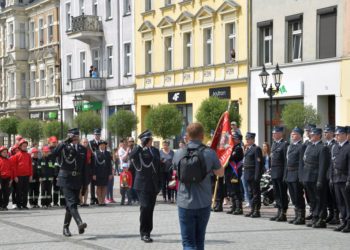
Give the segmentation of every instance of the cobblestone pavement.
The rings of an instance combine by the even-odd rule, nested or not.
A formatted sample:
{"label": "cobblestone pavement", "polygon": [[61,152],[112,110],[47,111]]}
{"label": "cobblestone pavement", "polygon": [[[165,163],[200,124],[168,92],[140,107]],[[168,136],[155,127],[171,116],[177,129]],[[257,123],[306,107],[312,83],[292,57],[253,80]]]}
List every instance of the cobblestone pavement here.
{"label": "cobblestone pavement", "polygon": [[[107,249],[135,250],[142,249],[181,249],[181,245],[176,206],[172,204],[160,203],[156,207],[155,213],[153,237],[154,243],[146,244],[141,241],[138,232],[138,224],[139,208],[135,206],[108,205],[107,207],[94,207],[80,208],[82,219],[89,224],[85,235],[78,236],[76,226],[72,221],[71,228],[74,237],[67,238],[62,236],[62,228],[64,212],[63,208],[35,209],[24,211],[14,211],[0,212],[0,249]],[[333,232],[331,228],[323,229],[312,229],[305,226],[296,226],[285,223],[271,222],[267,219],[276,211],[273,207],[264,207],[262,213],[262,218],[256,219],[246,218],[242,216],[227,215],[226,213],[212,213],[206,234],[206,249],[253,249],[257,250],[288,249],[330,249],[335,250],[350,249],[350,234]]]}

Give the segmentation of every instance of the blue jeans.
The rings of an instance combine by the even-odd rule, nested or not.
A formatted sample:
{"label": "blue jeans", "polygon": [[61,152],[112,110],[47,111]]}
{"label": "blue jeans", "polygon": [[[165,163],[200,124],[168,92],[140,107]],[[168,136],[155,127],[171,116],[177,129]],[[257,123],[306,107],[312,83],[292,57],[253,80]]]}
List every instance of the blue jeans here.
{"label": "blue jeans", "polygon": [[248,189],[248,184],[244,177],[244,175],[242,172],[241,183],[243,188],[244,194],[244,198],[245,202],[248,202],[251,207],[251,198],[253,197],[250,197]]}
{"label": "blue jeans", "polygon": [[181,233],[183,249],[186,250],[204,250],[204,245],[206,229],[210,216],[211,209],[209,205],[208,207],[200,209],[186,209],[178,207],[178,211]]}
{"label": "blue jeans", "polygon": [[106,198],[109,199],[113,200],[113,193],[114,179],[114,175],[113,178],[110,180],[108,180],[107,191]]}

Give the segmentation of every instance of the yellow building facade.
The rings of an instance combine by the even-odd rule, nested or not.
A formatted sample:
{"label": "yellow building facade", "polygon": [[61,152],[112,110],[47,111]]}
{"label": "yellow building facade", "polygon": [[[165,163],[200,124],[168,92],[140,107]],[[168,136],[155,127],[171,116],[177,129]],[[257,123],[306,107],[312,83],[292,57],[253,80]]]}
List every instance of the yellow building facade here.
{"label": "yellow building facade", "polygon": [[248,72],[247,3],[243,0],[232,1],[228,0],[223,1],[211,0],[197,0],[177,1],[148,0],[144,1],[135,1],[135,51],[136,91],[136,111],[139,119],[138,134],[145,128],[145,116],[152,105],[170,103],[175,104],[184,115],[184,126],[191,122],[196,121],[196,113],[203,100],[211,96],[215,96],[229,100],[237,107],[242,118],[241,128],[243,132],[247,131],[248,121],[247,111],[248,107],[248,95],[247,82]]}

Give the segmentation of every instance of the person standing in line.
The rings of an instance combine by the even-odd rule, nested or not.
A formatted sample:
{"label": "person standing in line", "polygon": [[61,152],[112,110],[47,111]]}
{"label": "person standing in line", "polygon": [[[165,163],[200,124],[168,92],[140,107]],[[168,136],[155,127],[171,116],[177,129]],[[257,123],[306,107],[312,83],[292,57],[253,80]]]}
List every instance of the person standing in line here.
{"label": "person standing in line", "polygon": [[16,191],[17,193],[17,187],[18,179],[16,175],[15,176],[16,170],[16,166],[14,161],[15,157],[15,156],[19,151],[18,144],[14,144],[10,149],[9,154],[10,159],[12,162],[14,177],[13,182],[12,180],[11,193],[12,199],[13,209],[18,209],[17,206],[17,196]]}
{"label": "person standing in line", "polygon": [[[135,204],[137,204],[139,201],[137,194],[137,193],[134,187],[135,177],[136,173],[135,172],[135,168],[130,168],[130,159],[128,159],[129,165],[129,172],[131,173],[132,177],[132,184],[130,192],[131,192],[132,202]],[[131,153],[134,148],[135,144],[135,141],[133,137],[129,137],[128,140],[128,148]]]}
{"label": "person standing in line", "polygon": [[[92,151],[93,152],[97,151],[99,148],[98,144],[101,139],[101,130],[100,128],[96,128],[95,130],[94,128],[94,139],[89,142],[90,148]],[[92,178],[92,174],[91,176],[90,191],[90,205],[93,205],[98,204],[98,201],[96,197],[95,186],[95,182]]]}
{"label": "person standing in line", "polygon": [[168,188],[168,185],[171,178],[171,170],[172,162],[174,155],[174,151],[170,149],[169,144],[170,146],[170,141],[163,141],[162,145],[163,147],[160,151],[161,165],[163,174],[163,178],[162,183],[163,183],[162,190],[163,200],[166,202],[168,199],[168,202],[174,203],[174,199],[171,199],[171,194],[172,190]]}
{"label": "person standing in line", "polygon": [[[60,206],[64,206],[64,199],[62,191],[57,185],[57,179],[60,165],[59,167],[59,163],[57,157],[55,160],[55,168],[52,185],[53,187],[53,206],[58,207],[60,204]],[[58,141],[57,137],[53,136],[52,135],[49,139],[48,137],[48,145],[49,147],[51,153],[56,146],[57,146],[58,142]]]}
{"label": "person standing in line", "polygon": [[55,167],[56,159],[50,154],[51,150],[48,146],[44,146],[42,149],[42,157],[39,161],[39,164],[41,168],[41,203],[42,207],[47,208],[51,207],[52,197],[52,193],[53,181],[55,173]]}
{"label": "person standing in line", "polygon": [[[191,249],[204,250],[204,246],[206,229],[210,217],[212,196],[211,177],[210,172],[220,177],[224,176],[224,168],[221,164],[217,156],[215,151],[209,148],[203,144],[204,134],[204,127],[199,123],[192,123],[187,126],[186,132],[188,143],[186,147],[177,151],[174,156],[173,163],[177,170],[179,178],[179,185],[177,197],[177,201],[179,220],[181,232],[182,244],[184,250]],[[196,171],[199,171],[205,174],[196,182],[185,183],[186,173],[186,168],[189,169],[191,167],[196,167]],[[197,154],[197,158],[193,156]],[[192,179],[190,176],[186,178]]]}
{"label": "person standing in line", "polygon": [[266,172],[270,171],[271,167],[271,160],[270,156],[271,152],[269,144],[266,142],[264,142],[263,145],[262,150],[263,154],[264,166],[265,172]]}
{"label": "person standing in line", "polygon": [[82,170],[83,179],[82,188],[80,194],[80,205],[83,207],[89,206],[87,203],[88,197],[89,183],[90,185],[92,173],[91,166],[92,155],[92,151],[89,146],[89,141],[85,138],[84,137],[81,141],[81,145],[86,149],[86,159],[83,165],[83,172]]}
{"label": "person standing in line", "polygon": [[0,211],[7,211],[8,209],[7,207],[9,202],[10,190],[11,184],[14,178],[13,168],[12,163],[8,156],[8,151],[7,147],[1,145],[0,150]]}
{"label": "person standing in line", "polygon": [[140,232],[141,240],[147,243],[153,242],[151,235],[153,228],[153,214],[157,196],[161,189],[162,185],[162,178],[160,156],[159,150],[152,146],[153,140],[152,134],[148,129],[142,133],[138,137],[141,141],[141,145],[135,146],[129,155],[130,163],[130,169],[134,169],[135,177],[134,187],[138,195],[140,206]]}
{"label": "person standing in line", "polygon": [[32,208],[39,208],[38,201],[40,193],[40,185],[41,167],[39,161],[38,155],[39,151],[37,148],[32,148],[31,151],[32,162],[33,174],[32,180],[30,183],[28,197],[29,195],[29,204],[30,204]]}

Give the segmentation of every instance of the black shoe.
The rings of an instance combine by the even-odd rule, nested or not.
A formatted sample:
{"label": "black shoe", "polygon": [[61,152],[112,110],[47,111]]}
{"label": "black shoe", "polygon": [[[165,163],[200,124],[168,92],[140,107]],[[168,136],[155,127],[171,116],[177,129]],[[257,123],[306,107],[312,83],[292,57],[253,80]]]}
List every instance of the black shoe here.
{"label": "black shoe", "polygon": [[251,216],[253,218],[257,218],[261,217],[260,212],[261,211],[256,210],[256,212],[255,210]]}
{"label": "black shoe", "polygon": [[278,222],[286,222],[287,220],[286,214],[286,210],[283,210],[280,215],[276,220]]}
{"label": "black shoe", "polygon": [[329,214],[326,219],[325,221],[326,223],[330,223],[334,218],[334,215],[333,214]]}
{"label": "black shoe", "polygon": [[244,215],[246,217],[251,217],[253,213],[253,211],[250,212]]}
{"label": "black shoe", "polygon": [[298,216],[294,222],[293,224],[296,225],[305,225],[305,210],[299,210],[298,212]]}
{"label": "black shoe", "polygon": [[219,205],[215,207],[213,211],[216,212],[223,212],[223,208],[222,205]]}
{"label": "black shoe", "polygon": [[152,243],[153,241],[152,237],[151,239],[150,236],[142,236],[141,239],[143,241],[146,243]]}
{"label": "black shoe", "polygon": [[305,217],[305,220],[311,220],[313,217],[314,216],[310,213],[309,215]]}
{"label": "black shoe", "polygon": [[22,207],[23,210],[29,210],[29,208],[25,206],[26,207]]}
{"label": "black shoe", "polygon": [[229,211],[226,212],[226,214],[233,214],[234,210],[232,206]]}
{"label": "black shoe", "polygon": [[233,214],[236,215],[242,215],[243,213],[243,209],[241,208],[236,208],[236,209]]}
{"label": "black shoe", "polygon": [[276,221],[280,216],[282,211],[280,210],[282,209],[278,209],[278,211],[276,215],[274,217],[270,218],[270,221]]}
{"label": "black shoe", "polygon": [[346,226],[345,222],[344,224],[342,224],[334,229],[334,231],[339,232],[343,230]]}
{"label": "black shoe", "polygon": [[340,222],[339,215],[335,215],[332,219],[332,220],[327,223],[330,225],[336,225],[340,224]]}
{"label": "black shoe", "polygon": [[348,220],[346,225],[342,230],[343,233],[350,233],[350,220]]}
{"label": "black shoe", "polygon": [[71,237],[72,235],[70,231],[68,226],[64,226],[63,231],[63,235],[67,237]]}
{"label": "black shoe", "polygon": [[313,228],[326,228],[327,226],[326,222],[324,221],[326,220],[320,219],[313,225]]}

